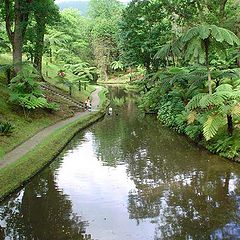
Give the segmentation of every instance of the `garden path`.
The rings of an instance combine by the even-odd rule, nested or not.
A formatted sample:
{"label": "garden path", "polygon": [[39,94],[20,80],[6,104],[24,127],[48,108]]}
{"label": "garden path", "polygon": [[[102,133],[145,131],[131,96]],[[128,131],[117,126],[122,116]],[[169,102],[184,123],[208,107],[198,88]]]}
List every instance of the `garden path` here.
{"label": "garden path", "polygon": [[[91,113],[88,111],[84,111],[86,112],[81,112],[74,115],[74,116],[64,120],[58,122],[48,127],[43,129],[40,131],[35,135],[24,142],[11,151],[7,153],[4,157],[0,162],[0,169],[5,167],[10,164],[13,163],[30,151],[34,148],[42,141],[56,130],[66,125],[75,121],[80,118],[89,114]],[[99,93],[101,91],[101,87],[97,86],[95,91],[91,94],[92,102],[92,111],[96,111],[100,102]]]}

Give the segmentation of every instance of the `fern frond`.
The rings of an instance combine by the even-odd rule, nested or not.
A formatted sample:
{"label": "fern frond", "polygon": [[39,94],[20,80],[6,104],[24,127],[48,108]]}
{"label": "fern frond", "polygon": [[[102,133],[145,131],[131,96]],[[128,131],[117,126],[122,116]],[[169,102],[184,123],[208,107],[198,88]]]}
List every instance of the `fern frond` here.
{"label": "fern frond", "polygon": [[232,109],[231,113],[233,114],[231,115],[234,115],[238,117],[240,117],[240,103],[237,103]]}
{"label": "fern frond", "polygon": [[187,42],[192,39],[198,35],[198,27],[194,27],[190,29],[190,31],[189,29],[185,35],[184,35],[182,40],[184,41],[182,42]]}
{"label": "fern frond", "polygon": [[202,108],[206,108],[212,106],[218,106],[223,104],[224,100],[224,99],[221,95],[213,94],[209,95],[211,94],[204,94],[206,95],[202,97],[199,102],[199,106]]}
{"label": "fern frond", "polygon": [[186,107],[188,110],[192,110],[198,108],[200,108],[201,107],[200,102],[200,100],[205,96],[209,94],[207,93],[201,93],[197,95],[192,98],[189,102]]}
{"label": "fern frond", "polygon": [[170,43],[166,43],[168,44],[163,45],[157,52],[154,57],[156,59],[162,59],[162,60],[166,58],[168,55],[170,51],[171,47]]}
{"label": "fern frond", "polygon": [[212,34],[216,41],[221,43],[225,41],[226,42],[230,45],[234,45],[235,44],[239,45],[240,43],[239,39],[233,32],[229,30],[224,28],[218,27],[215,25],[211,25]]}
{"label": "fern frond", "polygon": [[207,141],[214,137],[217,133],[219,129],[220,128],[226,124],[226,120],[220,115],[215,114],[211,115],[210,115],[206,121],[203,126],[203,134],[205,138]]}
{"label": "fern frond", "polygon": [[199,26],[199,35],[202,40],[207,39],[210,35],[210,27],[206,25],[201,25],[203,26]]}
{"label": "fern frond", "polygon": [[228,84],[222,84],[216,88],[216,92],[225,91],[232,91],[233,89],[232,85]]}
{"label": "fern frond", "polygon": [[189,116],[188,114],[187,120],[188,124],[189,124],[193,123],[196,119],[198,115],[196,111],[190,111]]}

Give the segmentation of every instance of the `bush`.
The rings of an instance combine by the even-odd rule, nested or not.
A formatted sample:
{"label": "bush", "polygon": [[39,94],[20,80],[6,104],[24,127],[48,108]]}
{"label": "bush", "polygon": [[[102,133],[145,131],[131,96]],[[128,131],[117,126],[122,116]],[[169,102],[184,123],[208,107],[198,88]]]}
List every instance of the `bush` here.
{"label": "bush", "polygon": [[0,133],[5,135],[11,133],[12,133],[12,132],[14,128],[13,124],[7,121],[0,121]]}
{"label": "bush", "polygon": [[182,121],[179,115],[185,110],[184,105],[180,98],[176,98],[167,96],[161,99],[160,106],[158,113],[158,119],[165,125],[178,131],[180,131],[181,128],[182,130],[183,125],[185,125],[184,121]]}
{"label": "bush", "polygon": [[219,155],[230,159],[234,159],[238,155],[240,148],[240,142],[239,140],[240,136],[239,132],[236,132],[233,136],[223,135],[219,135],[210,141],[206,142],[206,148],[211,152],[219,154]]}
{"label": "bush", "polygon": [[47,103],[46,108],[51,111],[58,111],[60,108],[58,104],[54,102],[50,103]]}
{"label": "bush", "polygon": [[22,107],[24,112],[25,116],[27,116],[29,112],[29,110],[34,110],[38,108],[40,108],[44,109],[44,108],[56,111],[59,109],[58,105],[54,103],[48,103],[47,100],[44,96],[39,83],[37,80],[39,76],[36,70],[31,66],[29,65],[25,65],[27,66],[23,66],[22,70],[18,73],[18,75],[11,80],[10,89],[11,90],[10,97],[10,101]]}

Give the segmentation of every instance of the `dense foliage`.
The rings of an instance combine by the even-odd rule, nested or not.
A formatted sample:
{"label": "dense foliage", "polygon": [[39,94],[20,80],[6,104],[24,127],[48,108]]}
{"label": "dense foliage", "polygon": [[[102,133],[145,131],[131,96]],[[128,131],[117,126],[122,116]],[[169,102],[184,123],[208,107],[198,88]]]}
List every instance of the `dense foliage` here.
{"label": "dense foliage", "polygon": [[239,11],[240,7],[239,2],[234,0],[220,1],[167,1],[161,0],[153,1],[135,0],[130,3],[124,12],[120,26],[122,58],[127,64],[136,66],[141,65],[145,67],[146,71],[144,79],[138,82],[142,92],[141,108],[148,112],[157,112],[159,121],[181,133],[185,134],[195,141],[199,142],[213,152],[232,159],[237,156],[240,149],[239,134],[240,112],[239,85],[240,81],[239,59],[240,31],[239,27],[240,19]]}
{"label": "dense foliage", "polygon": [[[70,95],[74,86],[80,91],[88,82],[96,82],[99,77],[106,81],[115,70],[126,74],[131,80],[137,70],[142,78],[136,82],[141,89],[142,99],[140,105],[146,112],[157,112],[159,121],[181,133],[185,134],[204,145],[211,151],[230,158],[237,156],[240,148],[238,139],[240,118],[239,77],[240,57],[239,47],[240,23],[240,5],[238,0],[203,1],[181,0],[133,0],[126,6],[117,0],[90,0],[88,16],[81,16],[78,10],[70,9],[60,11],[53,0],[38,1],[34,0],[6,0],[0,3],[1,12],[0,33],[0,52],[8,52],[12,50],[13,58],[13,66],[5,66],[11,91],[11,100],[18,104],[26,109],[33,109],[39,106],[45,108],[47,104],[39,90],[37,81],[42,78],[30,74],[30,79],[23,75],[23,55],[27,57],[42,77],[44,73],[48,77],[49,63],[57,63],[61,70],[71,72],[77,78],[61,77],[56,77],[56,81],[67,87]],[[32,87],[31,91],[25,91],[27,85]]]}

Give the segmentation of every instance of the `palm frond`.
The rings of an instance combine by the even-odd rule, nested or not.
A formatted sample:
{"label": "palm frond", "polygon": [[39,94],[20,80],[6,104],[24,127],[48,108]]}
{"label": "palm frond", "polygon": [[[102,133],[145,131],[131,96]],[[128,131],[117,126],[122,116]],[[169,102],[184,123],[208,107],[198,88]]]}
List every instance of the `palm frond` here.
{"label": "palm frond", "polygon": [[234,115],[238,117],[240,117],[240,103],[237,103],[232,109],[231,113],[233,114],[231,115]]}

